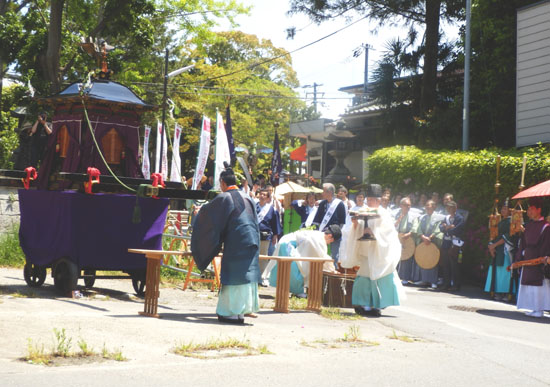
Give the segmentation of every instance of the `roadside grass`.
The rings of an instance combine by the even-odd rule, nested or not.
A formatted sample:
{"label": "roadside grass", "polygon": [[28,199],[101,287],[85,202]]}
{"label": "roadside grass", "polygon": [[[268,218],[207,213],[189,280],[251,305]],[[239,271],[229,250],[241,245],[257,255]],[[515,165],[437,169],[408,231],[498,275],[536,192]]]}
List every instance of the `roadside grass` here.
{"label": "roadside grass", "polygon": [[0,266],[5,267],[11,267],[22,268],[25,264],[25,257],[21,249],[19,242],[19,225],[13,225],[11,229],[6,232],[7,233],[0,234]]}
{"label": "roadside grass", "polygon": [[397,340],[409,343],[412,343],[416,341],[420,341],[417,339],[415,339],[405,335],[401,336],[397,335],[396,331],[394,329],[392,335],[388,336],[389,339]]}
{"label": "roadside grass", "polygon": [[345,312],[338,308],[330,307],[322,307],[320,315],[328,319],[333,320],[357,320],[362,318],[361,316],[355,313],[351,313]]}
{"label": "roadside grass", "polygon": [[33,290],[21,291],[9,292],[3,289],[0,289],[0,295],[4,295],[15,298],[35,298],[38,296],[37,295]]}
{"label": "roadside grass", "polygon": [[348,331],[343,334],[345,335],[341,338],[331,340],[325,339],[318,339],[310,342],[303,340],[299,343],[304,346],[317,349],[338,348],[351,348],[368,347],[377,346],[381,344],[375,341],[364,340],[361,337],[360,327],[356,325],[352,325],[348,327]]}
{"label": "roadside grass", "polygon": [[305,298],[291,297],[289,300],[289,304],[288,306],[290,310],[305,310],[307,307],[307,299]]}
{"label": "roadside grass", "polygon": [[80,338],[76,343],[79,348],[79,352],[72,352],[72,347],[73,339],[68,336],[64,328],[60,330],[53,328],[54,338],[54,342],[50,350],[46,351],[43,343],[35,342],[29,338],[27,340],[27,355],[19,359],[30,364],[53,366],[76,364],[83,362],[98,362],[106,360],[123,361],[128,360],[123,355],[120,349],[116,349],[112,351],[108,350],[104,343],[101,353],[96,353],[93,349],[84,339]]}
{"label": "roadside grass", "polygon": [[232,357],[249,356],[268,354],[272,354],[266,345],[262,345],[255,347],[247,340],[241,340],[234,338],[228,338],[226,339],[212,339],[202,344],[194,343],[193,341],[177,344],[173,350],[174,353],[181,356],[202,359],[212,359]]}

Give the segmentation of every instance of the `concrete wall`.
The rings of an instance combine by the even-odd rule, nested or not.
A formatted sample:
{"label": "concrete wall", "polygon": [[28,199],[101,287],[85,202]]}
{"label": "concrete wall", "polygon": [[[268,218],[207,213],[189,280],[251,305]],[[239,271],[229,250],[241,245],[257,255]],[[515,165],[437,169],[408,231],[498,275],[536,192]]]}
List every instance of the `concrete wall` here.
{"label": "concrete wall", "polygon": [[4,233],[8,231],[12,228],[14,224],[19,224],[20,218],[19,205],[18,194],[17,192],[18,188],[10,187],[0,186],[0,233]]}
{"label": "concrete wall", "polygon": [[534,144],[538,142],[550,143],[550,0],[520,9],[517,14],[517,73],[516,96],[516,146],[519,147]]}

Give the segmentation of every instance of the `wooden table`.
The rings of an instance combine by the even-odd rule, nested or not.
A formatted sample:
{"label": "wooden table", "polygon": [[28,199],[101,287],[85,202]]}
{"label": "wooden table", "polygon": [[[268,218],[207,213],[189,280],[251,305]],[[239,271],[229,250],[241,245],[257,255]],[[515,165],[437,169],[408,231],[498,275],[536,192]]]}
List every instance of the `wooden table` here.
{"label": "wooden table", "polygon": [[145,298],[144,307],[144,311],[139,313],[140,315],[159,318],[159,316],[157,312],[159,293],[161,259],[163,259],[165,255],[183,255],[183,252],[179,251],[149,250],[143,249],[128,249],[129,253],[144,254],[147,260]]}
{"label": "wooden table", "polygon": [[278,266],[277,273],[276,294],[274,311],[288,313],[291,264],[294,261],[310,262],[310,269],[308,291],[307,297],[308,301],[306,309],[318,312],[321,308],[322,300],[323,270],[323,266],[324,262],[331,262],[332,258],[306,257],[285,257],[260,255],[260,260],[269,260],[273,259],[277,261]]}

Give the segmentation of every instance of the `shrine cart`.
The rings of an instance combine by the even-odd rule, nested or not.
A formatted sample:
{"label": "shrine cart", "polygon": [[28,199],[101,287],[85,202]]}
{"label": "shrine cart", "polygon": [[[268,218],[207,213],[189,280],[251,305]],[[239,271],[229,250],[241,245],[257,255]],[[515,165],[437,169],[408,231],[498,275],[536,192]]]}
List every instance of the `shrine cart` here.
{"label": "shrine cart", "polygon": [[[46,270],[50,267],[55,286],[65,294],[75,289],[78,279],[82,278],[87,287],[93,286],[96,278],[120,278],[120,276],[96,276],[97,271],[122,271],[131,277],[134,288],[139,295],[144,294],[146,259],[127,252],[129,247],[143,249],[158,250],[162,248],[162,235],[168,207],[168,199],[138,198],[132,195],[110,194],[98,194],[90,195],[68,191],[20,190],[19,195],[21,213],[20,234],[20,243],[26,258],[23,277],[30,287],[40,287],[46,278]],[[140,215],[139,222],[133,222],[133,215],[137,199]]]}

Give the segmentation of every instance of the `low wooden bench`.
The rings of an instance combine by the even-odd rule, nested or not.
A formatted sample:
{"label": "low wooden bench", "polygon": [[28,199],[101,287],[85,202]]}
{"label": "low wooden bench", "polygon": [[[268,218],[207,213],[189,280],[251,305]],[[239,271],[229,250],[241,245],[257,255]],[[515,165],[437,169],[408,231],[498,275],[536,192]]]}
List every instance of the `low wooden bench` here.
{"label": "low wooden bench", "polygon": [[148,250],[146,249],[128,249],[128,252],[145,255],[147,261],[145,299],[144,306],[144,311],[138,313],[141,315],[158,318],[159,316],[157,312],[158,306],[158,300],[160,293],[159,289],[160,281],[160,273],[161,261],[165,255],[183,255],[184,253],[180,251]]}
{"label": "low wooden bench", "polygon": [[290,281],[291,263],[294,261],[310,262],[310,269],[308,290],[307,299],[308,299],[307,308],[309,310],[318,312],[321,308],[322,300],[323,272],[323,266],[324,262],[331,262],[332,258],[306,257],[290,257],[270,256],[260,255],[260,260],[276,260],[278,268],[277,273],[276,294],[274,311],[285,313],[289,312],[288,308],[290,291]]}

